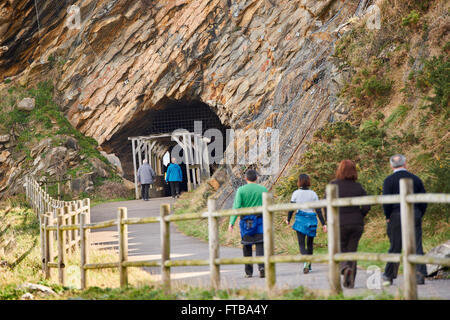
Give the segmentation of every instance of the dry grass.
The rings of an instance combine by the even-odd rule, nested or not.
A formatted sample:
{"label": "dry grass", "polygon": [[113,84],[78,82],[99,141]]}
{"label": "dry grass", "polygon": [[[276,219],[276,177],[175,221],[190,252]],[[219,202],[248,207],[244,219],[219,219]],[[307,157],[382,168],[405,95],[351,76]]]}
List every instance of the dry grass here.
{"label": "dry grass", "polygon": [[[87,287],[114,288],[120,287],[118,268],[107,268],[109,269],[88,270],[87,275]],[[80,255],[79,251],[74,251],[68,260],[66,273],[67,281],[66,285],[70,287],[79,288],[80,282]],[[91,249],[88,253],[88,263],[102,263],[117,262],[119,258],[117,253],[114,249],[102,250]],[[149,285],[154,283],[154,279],[149,273],[140,268],[128,268],[128,277],[129,285],[136,286]],[[52,279],[57,280],[57,271],[56,268],[53,272]]]}
{"label": "dry grass", "polygon": [[[25,282],[44,284],[53,288],[60,288],[57,269],[51,269],[51,278],[46,280],[42,271],[39,230],[39,225],[35,215],[30,208],[15,207],[5,215],[6,209],[10,205],[6,202],[1,202],[0,207],[0,240],[7,240],[8,245],[3,247],[0,251],[0,261],[4,262],[0,268],[0,299],[20,298],[22,291],[17,289]],[[89,270],[87,273],[88,287],[113,288],[119,287],[119,271],[115,269]],[[66,271],[66,287],[72,289],[80,288],[80,270],[79,265],[80,253],[76,251],[67,256]],[[137,287],[145,285],[151,285],[156,283],[149,273],[140,268],[128,268],[129,284]],[[110,262],[118,262],[118,254],[113,250],[102,250],[90,249],[89,254],[89,263]],[[35,294],[36,299],[47,298],[42,295]]]}

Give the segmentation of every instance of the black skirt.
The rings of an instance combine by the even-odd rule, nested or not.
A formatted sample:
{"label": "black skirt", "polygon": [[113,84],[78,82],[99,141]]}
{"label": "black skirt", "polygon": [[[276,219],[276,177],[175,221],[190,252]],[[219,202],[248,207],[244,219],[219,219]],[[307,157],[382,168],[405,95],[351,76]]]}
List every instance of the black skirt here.
{"label": "black skirt", "polygon": [[264,239],[263,238],[263,234],[259,233],[251,236],[249,235],[244,235],[244,236],[241,241],[242,244],[245,245],[251,245],[259,243],[263,243]]}

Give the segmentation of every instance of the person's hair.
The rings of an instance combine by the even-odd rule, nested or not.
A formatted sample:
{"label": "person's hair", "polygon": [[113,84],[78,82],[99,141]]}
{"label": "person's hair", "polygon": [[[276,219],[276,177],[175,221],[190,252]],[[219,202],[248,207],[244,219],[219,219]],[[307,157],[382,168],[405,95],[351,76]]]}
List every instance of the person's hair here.
{"label": "person's hair", "polygon": [[400,154],[397,154],[390,157],[390,164],[393,168],[397,168],[402,167],[404,166],[406,162],[406,158],[404,155]]}
{"label": "person's hair", "polygon": [[349,180],[356,181],[358,176],[357,173],[356,166],[354,162],[350,160],[342,160],[340,163],[336,172],[336,179],[345,180]]}
{"label": "person's hair", "polygon": [[311,185],[310,178],[307,174],[300,174],[298,178],[298,180],[297,184],[299,188],[306,189]]}
{"label": "person's hair", "polygon": [[255,182],[257,179],[257,172],[255,171],[256,170],[250,169],[246,171],[245,175],[247,180],[252,181],[250,182]]}

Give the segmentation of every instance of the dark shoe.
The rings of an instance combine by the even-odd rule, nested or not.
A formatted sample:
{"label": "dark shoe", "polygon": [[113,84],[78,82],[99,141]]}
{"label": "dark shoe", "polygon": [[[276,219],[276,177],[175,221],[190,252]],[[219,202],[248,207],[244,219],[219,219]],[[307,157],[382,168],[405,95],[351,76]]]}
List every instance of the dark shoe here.
{"label": "dark shoe", "polygon": [[383,283],[381,284],[385,287],[387,287],[393,284],[393,279],[388,277],[383,274],[382,277]]}
{"label": "dark shoe", "polygon": [[245,276],[243,277],[248,278],[252,278],[252,274],[245,274]]}
{"label": "dark shoe", "polygon": [[351,277],[351,273],[352,273],[350,268],[345,268],[343,275],[344,275],[343,280],[343,286],[346,288],[350,288]]}
{"label": "dark shoe", "polygon": [[348,284],[348,288],[354,288],[354,286],[355,282],[354,284],[355,278],[353,272],[352,268],[351,270],[350,268],[350,272],[348,276],[349,278]]}
{"label": "dark shoe", "polygon": [[260,272],[260,278],[265,278],[265,271],[266,270],[262,269],[258,271]]}
{"label": "dark shoe", "polygon": [[424,285],[425,283],[425,278],[421,273],[417,273],[416,279],[417,285]]}

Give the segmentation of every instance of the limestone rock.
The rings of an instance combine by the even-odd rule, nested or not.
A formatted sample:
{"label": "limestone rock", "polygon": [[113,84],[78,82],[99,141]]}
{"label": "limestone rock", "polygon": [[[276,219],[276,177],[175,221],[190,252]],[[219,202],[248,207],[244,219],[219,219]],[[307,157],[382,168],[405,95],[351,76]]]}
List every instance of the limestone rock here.
{"label": "limestone rock", "polygon": [[2,163],[6,161],[10,155],[10,152],[6,150],[4,150],[4,151],[0,153],[0,163]]}
{"label": "limestone rock", "polygon": [[124,178],[123,179],[123,183],[125,187],[129,190],[131,190],[135,189],[135,184],[131,181]]}
{"label": "limestone rock", "polygon": [[215,178],[212,178],[208,180],[208,184],[216,191],[220,188],[220,184],[219,183]]}
{"label": "limestone rock", "polygon": [[94,179],[98,177],[105,178],[109,177],[110,176],[109,172],[108,167],[104,162],[97,158],[90,158],[89,161],[93,168],[93,177]]}
{"label": "limestone rock", "polygon": [[79,145],[78,141],[74,138],[69,136],[65,136],[65,140],[64,145],[66,148],[71,149],[78,151],[79,149]]}
{"label": "limestone rock", "polygon": [[93,182],[93,173],[91,172],[89,173],[83,174],[82,176],[74,179],[70,182],[70,188],[74,194],[78,194],[82,192],[87,192],[93,190],[94,183]]}
{"label": "limestone rock", "polygon": [[50,288],[46,286],[38,284],[30,283],[24,283],[19,287],[26,290],[35,291],[41,292],[50,295],[56,295],[56,292],[54,291]]}
{"label": "limestone rock", "polygon": [[[427,255],[431,255],[443,258],[450,258],[450,240],[449,240],[444,243],[430,250],[427,254]],[[435,274],[439,271],[443,269],[444,267],[440,265],[428,264],[427,265],[427,270],[428,276],[431,276]]]}
{"label": "limestone rock", "polygon": [[35,99],[33,98],[24,98],[18,103],[17,108],[18,110],[27,111],[32,111],[35,107]]}
{"label": "limestone rock", "polygon": [[6,134],[7,135],[0,135],[0,143],[5,143],[9,141],[10,139],[10,135]]}
{"label": "limestone rock", "polygon": [[122,175],[123,175],[123,171],[121,162],[119,158],[114,154],[109,154],[104,151],[99,152],[114,166],[117,168],[119,174]]}
{"label": "limestone rock", "polygon": [[34,295],[28,292],[24,294],[20,297],[20,300],[34,300]]}

